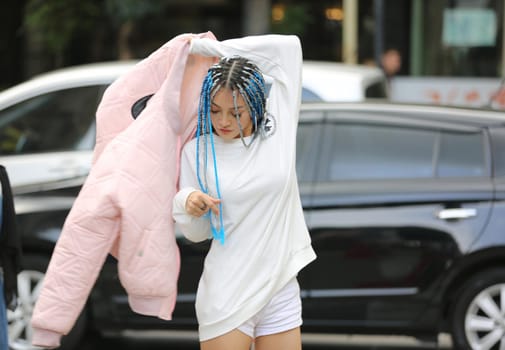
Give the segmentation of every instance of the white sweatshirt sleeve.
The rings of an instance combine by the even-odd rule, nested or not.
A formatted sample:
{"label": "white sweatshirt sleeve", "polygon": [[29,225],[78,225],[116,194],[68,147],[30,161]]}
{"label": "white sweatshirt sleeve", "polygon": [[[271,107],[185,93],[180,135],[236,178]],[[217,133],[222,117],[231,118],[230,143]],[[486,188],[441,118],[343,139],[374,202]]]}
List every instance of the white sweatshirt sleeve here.
{"label": "white sweatshirt sleeve", "polygon": [[185,237],[192,242],[199,242],[210,238],[210,222],[202,217],[198,218],[188,214],[185,209],[185,204],[188,197],[192,192],[196,191],[196,189],[191,187],[185,187],[178,192],[174,198],[173,207],[173,217]]}
{"label": "white sweatshirt sleeve", "polygon": [[301,44],[299,38],[294,35],[285,35],[270,34],[266,35],[247,36],[242,38],[219,41],[203,38],[198,38],[192,39],[190,50],[190,54],[197,54],[205,56],[221,57],[238,55],[248,59],[259,67],[263,74],[270,76],[274,79],[270,93],[270,97],[283,101],[282,106],[282,115],[288,115],[297,122],[301,96],[302,66],[303,58]]}
{"label": "white sweatshirt sleeve", "polygon": [[188,196],[193,192],[197,190],[198,183],[196,177],[196,171],[191,160],[189,155],[183,150],[181,159],[180,182],[180,191],[174,196],[172,213],[176,224],[186,238],[193,242],[200,242],[211,238],[211,233],[209,220],[205,216],[197,217],[188,214],[185,209]]}

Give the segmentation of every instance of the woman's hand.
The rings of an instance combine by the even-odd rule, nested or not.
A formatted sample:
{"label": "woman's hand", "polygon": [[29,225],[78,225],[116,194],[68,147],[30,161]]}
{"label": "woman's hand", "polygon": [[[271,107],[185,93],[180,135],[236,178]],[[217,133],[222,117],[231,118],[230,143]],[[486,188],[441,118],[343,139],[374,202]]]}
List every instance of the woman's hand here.
{"label": "woman's hand", "polygon": [[219,215],[219,206],[220,200],[212,197],[198,190],[191,193],[188,197],[186,201],[185,208],[186,212],[191,215],[196,217],[200,217],[209,211],[210,209],[215,215]]}

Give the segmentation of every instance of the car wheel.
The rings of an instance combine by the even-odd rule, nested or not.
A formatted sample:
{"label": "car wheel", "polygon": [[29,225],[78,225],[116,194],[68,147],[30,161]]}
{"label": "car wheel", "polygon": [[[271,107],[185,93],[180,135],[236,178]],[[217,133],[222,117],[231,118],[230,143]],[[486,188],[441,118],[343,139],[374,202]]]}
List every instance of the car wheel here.
{"label": "car wheel", "polygon": [[456,296],[455,302],[452,312],[452,339],[455,349],[483,349],[481,350],[502,349],[505,347],[505,268],[488,270],[480,273],[465,283]]}
{"label": "car wheel", "polygon": [[[31,345],[32,334],[31,319],[34,307],[42,286],[42,284],[48,264],[47,258],[31,255],[25,255],[23,258],[23,269],[18,275],[18,303],[17,308],[13,311],[8,310],[7,315],[8,322],[9,344],[10,349],[18,350],[41,349]],[[60,349],[65,350],[74,349],[83,336],[86,328],[86,312],[84,309],[70,333],[62,338]]]}

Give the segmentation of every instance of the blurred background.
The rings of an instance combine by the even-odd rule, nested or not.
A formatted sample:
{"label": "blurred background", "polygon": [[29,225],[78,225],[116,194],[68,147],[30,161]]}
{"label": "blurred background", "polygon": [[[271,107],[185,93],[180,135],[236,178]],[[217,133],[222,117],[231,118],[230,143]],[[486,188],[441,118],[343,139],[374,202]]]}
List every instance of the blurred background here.
{"label": "blurred background", "polygon": [[143,58],[174,36],[186,32],[212,31],[220,40],[245,35],[267,33],[286,33],[299,35],[303,45],[305,59],[376,65],[382,67],[391,79],[391,92],[394,100],[451,104],[482,105],[494,97],[499,107],[505,106],[505,99],[495,96],[505,69],[503,37],[504,5],[500,0],[146,0],[3,0],[0,13],[0,88],[6,88],[42,72],[62,67],[92,62]]}
{"label": "blurred background", "polygon": [[[0,162],[10,173],[23,252],[19,308],[8,314],[10,348],[31,350],[31,315],[47,266],[65,218],[90,169],[95,133],[95,111],[105,88],[137,60],[142,59],[180,33],[212,31],[219,40],[266,33],[297,34],[301,40],[305,58],[302,98],[318,96],[324,102],[347,100],[347,104],[302,104],[302,120],[298,129],[297,169],[304,208],[320,259],[301,275],[306,315],[304,337],[310,349],[391,349],[452,349],[448,333],[456,334],[455,340],[473,339],[474,345],[455,349],[505,349],[505,224],[505,161],[503,157],[505,94],[504,0],[2,0],[0,7]],[[110,341],[100,336],[124,331],[175,330],[177,341],[197,349],[193,300],[207,245],[189,245],[179,236],[183,260],[176,320],[168,324],[134,314],[130,309],[113,260],[109,258],[86,306],[62,349],[168,348],[156,333],[144,335],[152,344],[144,345],[138,333]],[[415,333],[417,339],[371,340],[332,333]],[[35,76],[57,69],[98,62],[115,62],[56,73],[36,80]],[[388,105],[392,102],[413,102],[412,106]],[[388,97],[384,101],[362,101],[368,98]],[[452,106],[485,107],[480,109],[460,109]],[[346,69],[360,65],[355,75]]]}

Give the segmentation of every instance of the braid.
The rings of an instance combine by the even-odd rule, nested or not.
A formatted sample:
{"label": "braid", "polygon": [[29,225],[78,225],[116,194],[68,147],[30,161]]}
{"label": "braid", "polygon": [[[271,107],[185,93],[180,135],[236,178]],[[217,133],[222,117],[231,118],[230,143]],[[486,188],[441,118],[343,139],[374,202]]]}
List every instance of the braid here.
{"label": "braid", "polygon": [[[203,81],[198,110],[198,118],[196,134],[196,174],[200,188],[203,192],[208,194],[209,190],[207,178],[208,160],[209,150],[212,154],[217,198],[221,199],[214,146],[211,118],[211,104],[216,93],[223,87],[230,89],[233,93],[235,106],[237,110],[236,99],[236,92],[240,94],[244,100],[248,109],[254,127],[253,131],[254,135],[249,144],[245,143],[238,115],[237,119],[240,129],[240,135],[243,143],[247,148],[254,140],[265,115],[266,95],[265,82],[262,74],[256,65],[241,56],[223,57],[217,64],[210,67]],[[206,213],[210,221],[211,229],[214,238],[224,244],[224,232],[222,214],[222,203],[219,203],[219,227],[215,226],[211,210]],[[200,173],[200,148],[203,148],[203,179]]]}

